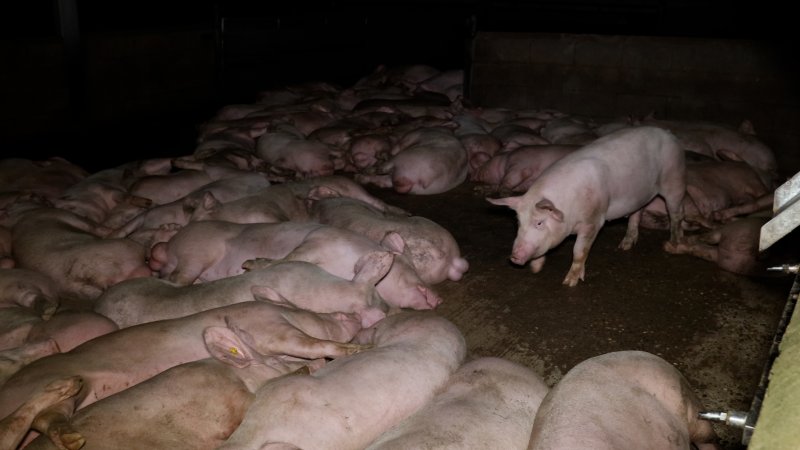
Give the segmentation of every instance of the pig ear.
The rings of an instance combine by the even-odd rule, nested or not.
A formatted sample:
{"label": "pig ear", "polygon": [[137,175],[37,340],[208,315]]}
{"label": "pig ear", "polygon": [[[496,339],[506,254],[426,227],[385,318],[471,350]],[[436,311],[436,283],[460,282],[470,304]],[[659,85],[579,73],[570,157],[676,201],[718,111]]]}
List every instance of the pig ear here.
{"label": "pig ear", "polygon": [[742,158],[737,154],[727,149],[720,149],[715,151],[715,155],[722,161],[730,161],[743,162]]}
{"label": "pig ear", "polygon": [[493,204],[501,206],[506,206],[514,210],[517,210],[519,205],[521,201],[522,196],[516,196],[512,197],[500,198],[494,199],[490,198],[486,198],[486,200]]}
{"label": "pig ear", "polygon": [[336,190],[326,186],[315,186],[308,192],[307,198],[314,200],[318,200],[326,198],[341,197],[341,194]]}
{"label": "pig ear", "polygon": [[203,195],[200,205],[203,209],[207,210],[211,210],[221,204],[220,203],[219,200],[214,196],[212,192],[206,191]]}
{"label": "pig ear", "polygon": [[256,300],[265,301],[269,301],[277,304],[295,306],[287,299],[279,293],[272,288],[268,286],[260,285],[255,285],[251,287],[251,292]]}
{"label": "pig ear", "polygon": [[376,285],[379,281],[385,277],[393,264],[394,256],[391,252],[371,252],[361,257],[356,263],[354,270],[355,275],[352,281],[372,285]]}
{"label": "pig ear", "polygon": [[215,358],[225,363],[238,368],[243,368],[247,367],[255,360],[254,355],[251,349],[232,329],[223,327],[207,327],[203,333],[203,338],[208,352]]}
{"label": "pig ear", "polygon": [[380,244],[384,247],[397,254],[402,254],[405,248],[405,242],[402,236],[395,232],[388,232],[381,241]]}
{"label": "pig ear", "polygon": [[544,198],[538,202],[535,206],[538,209],[544,210],[552,215],[558,222],[563,222],[564,218],[563,212],[556,208],[552,202],[548,199]]}
{"label": "pig ear", "polygon": [[250,259],[243,262],[241,266],[243,270],[249,271],[253,270],[266,268],[272,265],[275,260],[267,258],[257,257],[259,258]]}

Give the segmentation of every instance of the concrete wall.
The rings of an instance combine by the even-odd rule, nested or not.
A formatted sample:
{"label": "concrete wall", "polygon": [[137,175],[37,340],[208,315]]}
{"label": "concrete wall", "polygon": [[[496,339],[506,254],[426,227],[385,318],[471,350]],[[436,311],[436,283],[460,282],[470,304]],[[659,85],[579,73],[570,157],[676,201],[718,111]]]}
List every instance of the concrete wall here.
{"label": "concrete wall", "polygon": [[758,136],[775,150],[781,172],[789,176],[800,170],[800,71],[791,45],[766,41],[677,37],[621,36],[538,33],[509,33],[479,32],[473,40],[468,95],[473,104],[491,107],[526,108],[553,108],[573,114],[601,118],[612,118],[627,115],[641,116],[653,111],[657,118],[681,120],[703,120],[738,126],[744,118],[754,123]]}

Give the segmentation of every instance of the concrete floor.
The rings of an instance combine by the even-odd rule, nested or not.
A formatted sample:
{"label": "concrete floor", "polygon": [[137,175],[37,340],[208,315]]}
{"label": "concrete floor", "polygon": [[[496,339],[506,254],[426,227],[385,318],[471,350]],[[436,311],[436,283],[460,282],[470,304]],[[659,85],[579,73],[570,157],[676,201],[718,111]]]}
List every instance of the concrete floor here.
{"label": "concrete floor", "polygon": [[[392,204],[435,221],[452,232],[471,268],[464,278],[457,282],[446,281],[435,287],[445,301],[437,310],[460,328],[473,356],[500,356],[526,365],[537,371],[550,386],[557,382],[570,368],[585,359],[608,352],[633,349],[651,352],[674,364],[684,374],[708,409],[748,411],[768,358],[772,340],[792,286],[793,276],[746,277],[723,271],[714,264],[691,256],[667,254],[661,247],[669,232],[641,229],[638,244],[627,253],[616,249],[625,232],[625,220],[609,221],[600,232],[587,261],[585,281],[572,289],[561,284],[570,264],[574,235],[549,252],[543,271],[533,275],[527,267],[515,266],[508,261],[517,226],[513,210],[489,204],[470,181],[449,192],[430,196],[403,195],[388,190],[366,187],[371,193]],[[724,450],[743,450],[741,430],[716,425]]]}

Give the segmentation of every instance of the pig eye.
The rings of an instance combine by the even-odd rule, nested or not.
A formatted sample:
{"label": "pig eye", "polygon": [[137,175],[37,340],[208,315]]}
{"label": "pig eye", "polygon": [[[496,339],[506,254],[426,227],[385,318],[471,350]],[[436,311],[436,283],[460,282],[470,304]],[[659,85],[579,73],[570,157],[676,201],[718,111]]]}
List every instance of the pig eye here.
{"label": "pig eye", "polygon": [[542,228],[544,224],[544,220],[540,220],[536,222],[535,227],[535,228],[540,229]]}

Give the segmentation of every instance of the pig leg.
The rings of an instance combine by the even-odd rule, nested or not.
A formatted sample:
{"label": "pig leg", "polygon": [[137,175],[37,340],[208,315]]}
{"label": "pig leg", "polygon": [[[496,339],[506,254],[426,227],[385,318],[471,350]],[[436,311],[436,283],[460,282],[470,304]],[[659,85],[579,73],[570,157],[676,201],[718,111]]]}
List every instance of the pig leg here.
{"label": "pig leg", "polygon": [[378,187],[387,188],[393,188],[393,183],[391,175],[375,175],[357,174],[354,178],[358,183],[363,184],[372,184]]}
{"label": "pig leg", "polygon": [[678,188],[662,191],[662,197],[664,198],[669,216],[670,226],[670,241],[676,243],[683,239],[683,231],[682,224],[684,217],[683,199],[685,195],[686,190],[682,185]]}
{"label": "pig leg", "polygon": [[535,258],[531,260],[530,264],[531,270],[533,273],[537,273],[541,271],[544,265],[545,261],[545,256],[540,256],[542,257]]}
{"label": "pig leg", "polygon": [[713,212],[712,215],[713,219],[720,222],[728,222],[737,216],[753,213],[764,210],[768,210],[772,207],[774,200],[774,194],[771,192],[751,202],[725,209]]}
{"label": "pig leg", "polygon": [[717,230],[713,230],[702,234],[689,236],[684,239],[684,242],[680,242],[673,244],[669,242],[665,243],[664,247],[665,251],[675,254],[688,254],[712,262],[718,262],[719,250],[717,245],[722,237],[722,233]]}
{"label": "pig leg", "polygon": [[619,245],[619,248],[623,250],[630,250],[637,241],[638,237],[638,231],[639,225],[643,211],[643,208],[634,213],[629,216],[626,233],[623,239]]}
{"label": "pig leg", "polygon": [[76,394],[82,386],[82,381],[80,377],[75,376],[67,378],[56,380],[48,384],[43,391],[32,397],[11,414],[0,422],[0,448],[7,449],[16,449],[31,427],[32,422],[43,410]]}
{"label": "pig leg", "polygon": [[[79,394],[70,397],[47,408],[36,417],[31,427],[37,431],[48,436],[52,443],[60,450],[79,450],[85,443],[85,438],[71,427],[70,419],[83,399],[84,395]],[[82,393],[89,392],[85,388]]]}
{"label": "pig leg", "polygon": [[584,279],[585,269],[585,264],[591,247],[603,223],[599,224],[585,224],[580,226],[577,232],[577,236],[573,251],[573,260],[570,269],[563,282],[563,284],[573,287],[577,285],[578,281]]}

